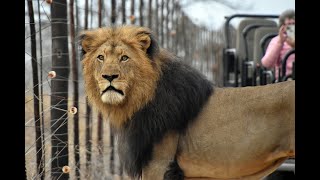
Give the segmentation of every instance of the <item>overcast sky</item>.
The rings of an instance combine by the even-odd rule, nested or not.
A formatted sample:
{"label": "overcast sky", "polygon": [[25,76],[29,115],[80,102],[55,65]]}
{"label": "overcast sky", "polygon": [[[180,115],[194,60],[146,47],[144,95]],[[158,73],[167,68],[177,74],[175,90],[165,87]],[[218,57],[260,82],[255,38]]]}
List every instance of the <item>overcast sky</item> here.
{"label": "overcast sky", "polygon": [[[181,0],[184,10],[193,21],[196,24],[205,26],[209,29],[217,29],[222,26],[225,20],[224,17],[230,15],[237,13],[258,14],[274,14],[278,15],[282,12],[287,9],[295,9],[295,0],[225,0],[227,2],[231,4],[234,8],[228,7],[220,3],[216,3],[224,0],[221,0],[202,0],[204,1],[196,0]],[[230,22],[236,25],[239,19],[235,19]]]}

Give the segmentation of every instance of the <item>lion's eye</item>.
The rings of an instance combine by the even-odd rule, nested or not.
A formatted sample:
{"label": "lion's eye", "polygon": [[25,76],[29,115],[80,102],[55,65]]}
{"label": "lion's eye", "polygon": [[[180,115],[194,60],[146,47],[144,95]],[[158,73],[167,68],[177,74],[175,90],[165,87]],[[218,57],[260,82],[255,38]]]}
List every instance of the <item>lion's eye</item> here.
{"label": "lion's eye", "polygon": [[102,55],[100,55],[96,58],[99,58],[97,59],[103,61],[104,60],[104,56]]}
{"label": "lion's eye", "polygon": [[127,61],[129,57],[125,55],[123,55],[120,60],[123,61]]}

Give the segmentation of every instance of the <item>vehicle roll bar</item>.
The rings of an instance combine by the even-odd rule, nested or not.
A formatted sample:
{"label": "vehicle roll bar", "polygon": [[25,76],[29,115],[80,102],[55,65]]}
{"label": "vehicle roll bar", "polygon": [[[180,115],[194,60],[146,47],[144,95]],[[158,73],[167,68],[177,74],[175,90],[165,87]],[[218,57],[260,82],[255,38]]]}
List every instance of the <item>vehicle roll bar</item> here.
{"label": "vehicle roll bar", "polygon": [[230,48],[230,36],[229,31],[230,21],[235,18],[247,17],[250,18],[279,18],[279,15],[265,15],[249,14],[235,14],[233,15],[224,17],[226,18],[225,26],[224,24],[225,30],[226,46],[226,48]]}

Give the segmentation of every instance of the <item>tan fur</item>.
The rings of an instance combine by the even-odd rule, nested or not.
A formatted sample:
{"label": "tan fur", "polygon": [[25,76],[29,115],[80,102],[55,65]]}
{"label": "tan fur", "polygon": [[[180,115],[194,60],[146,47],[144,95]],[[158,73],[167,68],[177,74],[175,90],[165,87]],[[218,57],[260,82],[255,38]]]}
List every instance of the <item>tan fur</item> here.
{"label": "tan fur", "polygon": [[230,88],[216,89],[209,101],[193,124],[187,131],[186,136],[180,137],[180,143],[181,151],[178,157],[178,162],[187,177],[208,177],[218,179],[233,179],[237,178],[248,179],[259,179],[267,175],[276,169],[286,158],[295,156],[295,125],[294,120],[295,100],[294,96],[295,82],[291,81],[276,84],[254,87]]}
{"label": "tan fur", "polygon": [[178,134],[174,132],[169,132],[163,139],[163,140],[154,147],[154,151],[152,155],[154,157],[147,167],[143,170],[142,176],[142,180],[163,180],[163,176],[166,171],[168,166],[170,163],[174,158],[174,154],[176,154],[178,143],[178,138],[179,138]]}
{"label": "tan fur", "polygon": [[[295,81],[256,87],[230,88],[216,88],[206,104],[198,116],[188,128],[185,135],[178,136],[175,132],[168,133],[162,141],[154,146],[153,158],[143,170],[142,179],[161,180],[170,160],[177,154],[176,147],[180,150],[177,156],[179,166],[184,172],[187,179],[205,178],[210,179],[259,179],[271,173],[288,157],[294,156],[295,152],[294,129],[295,129],[294,116],[295,103],[294,98]],[[146,28],[126,26],[118,29],[101,29],[84,32],[85,36],[82,42],[82,46],[86,53],[83,59],[83,68],[86,93],[91,104],[106,117],[111,120],[112,125],[119,128],[137,111],[153,98],[161,72],[161,64],[167,59],[171,59],[170,55],[163,50],[151,61],[145,53],[150,44],[150,31]],[[120,74],[118,79],[114,80],[114,86],[124,92],[124,99],[117,99],[113,102],[107,103],[102,102],[100,93],[107,85],[101,74]],[[118,59],[124,54],[130,57],[127,62],[122,62]],[[96,59],[99,54],[103,54],[106,58],[101,62]]]}

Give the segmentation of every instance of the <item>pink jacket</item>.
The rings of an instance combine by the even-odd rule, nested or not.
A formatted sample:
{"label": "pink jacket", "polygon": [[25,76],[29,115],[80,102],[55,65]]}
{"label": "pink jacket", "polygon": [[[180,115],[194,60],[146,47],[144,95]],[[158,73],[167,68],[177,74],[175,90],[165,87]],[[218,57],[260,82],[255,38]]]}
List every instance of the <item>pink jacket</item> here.
{"label": "pink jacket", "polygon": [[[279,40],[279,35],[278,35],[271,40],[268,46],[265,54],[261,61],[262,65],[267,68],[271,68],[275,67],[275,76],[277,80],[278,78],[279,68],[281,68],[281,61],[284,57],[287,52],[293,48],[286,42],[285,42],[282,44],[278,42]],[[287,61],[286,70],[286,75],[288,75],[292,74],[292,63],[294,62],[295,58],[295,54],[291,54],[293,55],[290,55]]]}

